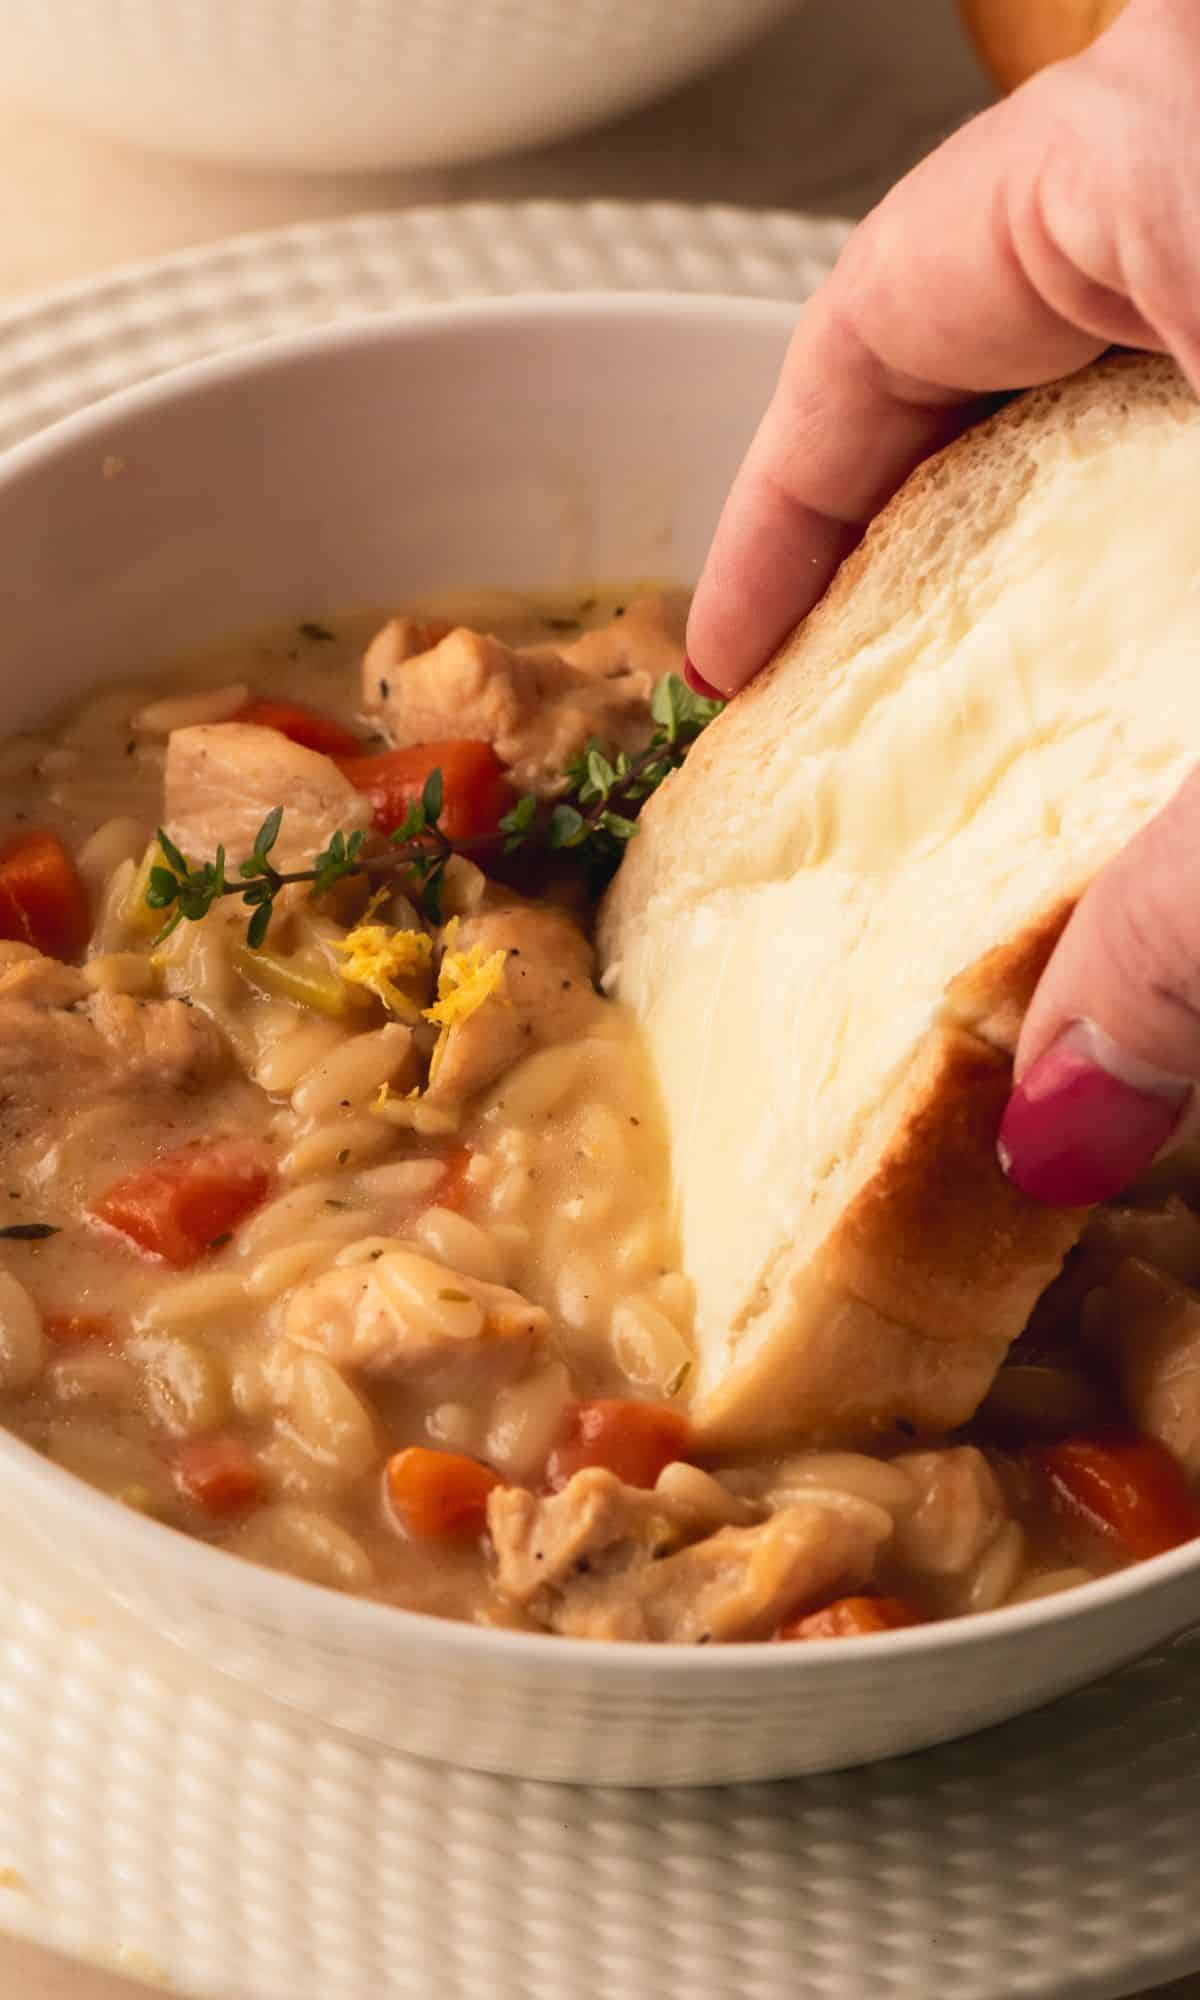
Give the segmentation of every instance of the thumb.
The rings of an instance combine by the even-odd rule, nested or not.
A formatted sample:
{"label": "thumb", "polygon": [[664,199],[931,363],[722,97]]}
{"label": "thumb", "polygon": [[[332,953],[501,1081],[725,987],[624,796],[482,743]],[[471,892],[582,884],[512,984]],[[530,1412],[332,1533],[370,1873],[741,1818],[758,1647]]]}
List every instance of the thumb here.
{"label": "thumb", "polygon": [[1000,1129],[1000,1158],[1007,1174],[1027,1195],[1053,1205],[1087,1205],[1114,1197],[1139,1176],[1187,1123],[1200,1079],[1200,775],[1197,771],[1169,804],[1092,883],[1075,910],[1037,989],[1017,1046],[1015,1086]]}

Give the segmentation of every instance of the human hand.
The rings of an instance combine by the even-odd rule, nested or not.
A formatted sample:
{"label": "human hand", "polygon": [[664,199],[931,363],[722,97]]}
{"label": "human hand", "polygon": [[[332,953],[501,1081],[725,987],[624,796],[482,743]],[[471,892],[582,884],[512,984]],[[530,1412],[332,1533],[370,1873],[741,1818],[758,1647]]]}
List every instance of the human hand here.
{"label": "human hand", "polygon": [[822,595],[838,563],[914,467],[978,416],[980,397],[1046,382],[1084,366],[1112,343],[1172,352],[1200,387],[1200,7],[1195,0],[1136,0],[1085,54],[1050,69],[964,127],[902,181],[855,232],[830,278],[803,312],[775,393],[727,501],[692,606],[687,647],[697,675],[724,696],[739,690]]}
{"label": "human hand", "polygon": [[[915,465],[972,421],[988,394],[1046,382],[1084,366],[1112,343],[1171,352],[1200,389],[1200,156],[1193,143],[1200,111],[1200,4],[1195,0],[1137,0],[1086,54],[1051,69],[965,127],[903,181],[854,235],[833,275],[801,316],[777,389],[730,494],[694,601],[688,632],[692,674],[726,696],[741,688],[822,594],[840,560]],[[1184,1124],[1200,1083],[1200,773],[1088,889],[1057,947],[1024,1023],[999,1151],[1009,1177],[1039,1200],[1072,1206],[1109,1198],[1135,1178]]]}

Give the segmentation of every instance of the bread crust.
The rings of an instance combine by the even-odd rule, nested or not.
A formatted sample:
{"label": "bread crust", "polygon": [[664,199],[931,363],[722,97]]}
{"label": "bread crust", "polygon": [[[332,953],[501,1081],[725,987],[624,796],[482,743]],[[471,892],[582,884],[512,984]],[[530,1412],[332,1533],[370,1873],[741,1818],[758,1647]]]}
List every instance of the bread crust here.
{"label": "bread crust", "polygon": [[947,986],[942,1011],[944,1020],[956,1023],[1011,1058],[1015,1053],[1025,1015],[1039,981],[1079,899],[1074,895],[1063,899],[1015,937],[1000,944],[958,974]]}
{"label": "bread crust", "polygon": [[[996,1135],[1011,1082],[1011,1059],[1029,1001],[1086,879],[1032,921],[952,977],[911,1068],[856,1151],[864,1166],[817,1252],[782,1249],[740,1328],[730,1330],[724,1368],[692,1412],[701,1435],[718,1447],[773,1438],[855,1438],[916,1422],[923,1428],[952,1428],[972,1415],[1010,1344],[1081,1231],[1084,1212],[1050,1211],[1026,1199],[1005,1179],[996,1160]],[[786,810],[764,814],[762,800],[787,782],[787,739],[815,716],[847,665],[905,610],[917,609],[1010,521],[1046,462],[1117,439],[1131,417],[1149,409],[1195,419],[1195,397],[1173,363],[1161,357],[1118,356],[1009,404],[914,473],[843,566],[825,598],[764,671],[707,731],[684,765],[646,806],[642,827],[602,908],[598,933],[602,968],[616,968],[640,925],[669,926],[671,912],[719,890],[784,878],[804,864],[803,843],[791,845]]]}
{"label": "bread crust", "polygon": [[973,1036],[951,1028],[933,1031],[923,1043],[899,1105],[885,1114],[891,1126],[868,1179],[846,1205],[826,1242],[823,1259],[827,1274],[843,1291],[887,1316],[946,1341],[1007,1345],[1025,1323],[1031,1283],[1039,1291],[1049,1283],[1083,1224],[1083,1211],[1061,1211],[1030,1203],[1002,1173],[995,1145],[1012,1080],[1009,1059]]}
{"label": "bread crust", "polygon": [[1052,1210],[1029,1202],[1000,1172],[995,1143],[1012,1076],[1007,1056],[959,1028],[931,1032],[914,1063],[897,1107],[881,1115],[890,1127],[864,1181],[848,1200],[815,1261],[794,1258],[773,1274],[772,1300],[734,1343],[725,1378],[692,1412],[700,1437],[720,1445],[799,1435],[818,1441],[863,1439],[908,1428],[951,1430],[971,1417],[1041,1291],[1052,1281],[1083,1226],[1084,1211]]}

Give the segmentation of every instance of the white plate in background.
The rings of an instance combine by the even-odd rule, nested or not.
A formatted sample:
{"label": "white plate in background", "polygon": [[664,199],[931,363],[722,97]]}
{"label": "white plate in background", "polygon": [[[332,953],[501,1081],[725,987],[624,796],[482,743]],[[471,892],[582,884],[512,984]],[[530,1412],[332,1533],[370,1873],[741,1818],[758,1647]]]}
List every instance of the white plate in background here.
{"label": "white plate in background", "polygon": [[547,143],[629,111],[716,67],[777,22],[799,0],[672,0],[669,6],[641,0],[6,0],[0,11],[0,67],[7,92],[111,137],[234,165],[322,172],[453,164]]}

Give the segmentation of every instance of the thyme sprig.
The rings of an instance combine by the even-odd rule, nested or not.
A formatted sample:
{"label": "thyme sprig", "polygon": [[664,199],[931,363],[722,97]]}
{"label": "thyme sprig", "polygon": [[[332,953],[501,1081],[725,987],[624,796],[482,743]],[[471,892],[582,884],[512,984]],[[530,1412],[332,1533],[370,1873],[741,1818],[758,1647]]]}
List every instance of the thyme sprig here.
{"label": "thyme sprig", "polygon": [[[581,850],[588,864],[612,872],[626,843],[637,833],[636,814],[641,805],[684,760],[691,745],[723,707],[723,703],[696,695],[678,676],[666,676],[656,684],[650,708],[658,726],[644,750],[632,756],[594,739],[567,765],[568,795],[553,807],[544,828],[545,844],[552,850]],[[517,850],[538,830],[536,801],[527,794],[500,823],[507,853]]]}
{"label": "thyme sprig", "polygon": [[298,883],[311,883],[315,895],[321,896],[349,876],[387,877],[406,870],[422,887],[422,902],[433,922],[440,922],[441,889],[446,865],[453,853],[484,846],[486,842],[452,844],[439,825],[444,781],[438,768],[425,781],[421,800],[411,805],[402,824],[391,834],[389,852],[364,856],[365,830],[337,831],[309,867],[281,872],[270,859],[281,829],[285,809],[276,806],[258,829],[251,854],[238,864],[234,881],[228,878],[225,847],[218,846],[214,860],[192,866],[162,827],[155,835],[165,863],[151,867],[144,899],[150,908],[170,913],[155,942],[160,944],[184,921],[200,921],[223,896],[238,896],[252,912],[246,934],[250,948],[259,949],[264,944],[280,889]]}
{"label": "thyme sprig", "polygon": [[[438,767],[426,778],[420,799],[413,802],[382,853],[364,854],[365,831],[337,832],[307,868],[281,872],[271,860],[282,827],[284,807],[273,808],[257,831],[251,852],[230,875],[225,846],[219,846],[213,859],[192,866],[163,829],[156,834],[163,860],[150,868],[145,897],[147,906],[168,916],[156,942],[162,942],[183,921],[200,921],[220,899],[236,895],[251,911],[246,941],[255,950],[264,944],[280,890],[295,883],[309,883],[318,897],[347,877],[384,878],[405,874],[417,886],[424,915],[440,924],[445,873],[450,858],[495,849],[493,836],[454,843],[441,826],[444,798],[443,774]],[[498,823],[506,855],[531,846],[576,854],[595,886],[612,875],[629,840],[636,835],[639,807],[685,759],[690,748],[724,704],[695,695],[682,680],[672,674],[655,685],[651,711],[657,726],[646,748],[634,756],[593,739],[566,768],[567,793],[546,812],[534,794],[523,794]]]}

